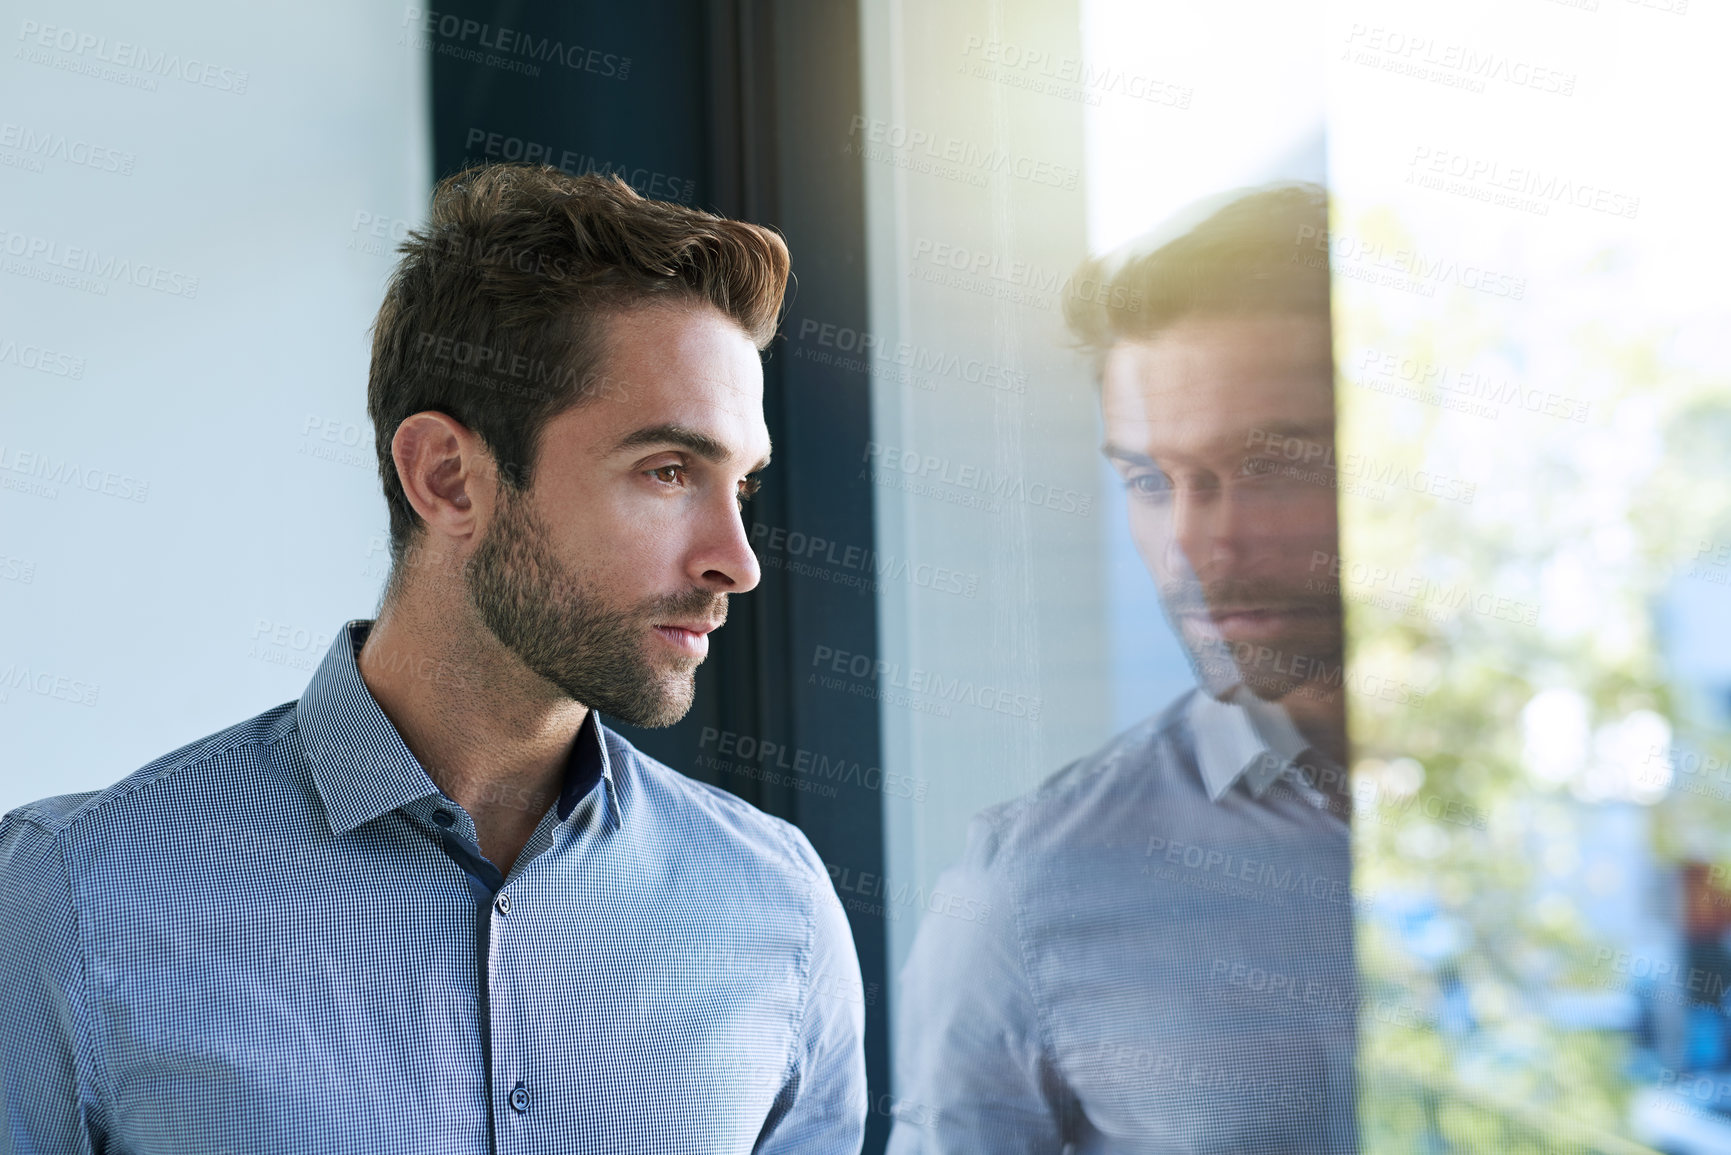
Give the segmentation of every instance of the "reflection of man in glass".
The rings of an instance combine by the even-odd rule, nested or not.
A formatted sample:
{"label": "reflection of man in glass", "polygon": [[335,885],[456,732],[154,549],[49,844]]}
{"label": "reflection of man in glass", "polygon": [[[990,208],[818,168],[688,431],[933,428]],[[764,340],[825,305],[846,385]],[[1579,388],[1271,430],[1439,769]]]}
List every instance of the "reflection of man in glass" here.
{"label": "reflection of man in glass", "polygon": [[1082,271],[1068,320],[1100,365],[1106,454],[1127,484],[1132,535],[1197,668],[1201,687],[1022,797],[976,817],[964,859],[938,885],[991,906],[984,923],[928,915],[903,974],[897,1047],[900,1112],[892,1152],[1341,1152],[1356,1148],[1353,1083],[1356,982],[1353,967],[1340,602],[1329,570],[1338,546],[1333,464],[1333,377],[1326,263],[1309,240],[1327,229],[1321,190],[1280,186],[1240,197],[1157,250]]}

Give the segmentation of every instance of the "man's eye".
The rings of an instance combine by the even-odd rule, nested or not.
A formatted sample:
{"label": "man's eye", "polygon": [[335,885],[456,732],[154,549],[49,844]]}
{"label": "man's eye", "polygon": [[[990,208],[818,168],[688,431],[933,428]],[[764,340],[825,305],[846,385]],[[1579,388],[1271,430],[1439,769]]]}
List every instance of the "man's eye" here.
{"label": "man's eye", "polygon": [[742,506],[757,495],[761,488],[762,483],[760,479],[753,477],[749,477],[741,480],[738,491],[738,502]]}
{"label": "man's eye", "polygon": [[1172,486],[1170,479],[1162,472],[1149,472],[1129,476],[1125,481],[1126,488],[1134,495],[1140,497],[1159,497],[1170,493]]}
{"label": "man's eye", "polygon": [[671,464],[649,471],[651,476],[668,484],[683,484],[684,466],[675,464]]}

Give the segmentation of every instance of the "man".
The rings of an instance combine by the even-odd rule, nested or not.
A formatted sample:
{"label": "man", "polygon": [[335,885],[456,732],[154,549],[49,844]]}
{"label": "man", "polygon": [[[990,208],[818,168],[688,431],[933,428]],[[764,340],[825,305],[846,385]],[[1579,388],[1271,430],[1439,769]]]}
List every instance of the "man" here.
{"label": "man", "polygon": [[1126,484],[1132,535],[1203,686],[1020,798],[976,817],[964,858],[937,886],[990,906],[985,923],[927,917],[902,976],[897,1045],[898,1096],[909,1105],[894,1129],[891,1152],[1343,1152],[1356,1149],[1353,1076],[1357,991],[1353,966],[1340,601],[1326,562],[1338,548],[1333,463],[1333,384],[1327,267],[1298,243],[1327,229],[1321,190],[1285,185],[1238,197],[1157,250],[1082,270],[1073,283],[1105,288],[1070,300],[1069,321],[1100,367],[1105,453]]}
{"label": "man", "polygon": [[427,229],[410,236],[376,323],[369,396],[391,525],[393,568],[377,623],[349,622],[301,698],[162,758],[103,792],[49,799],[10,812],[0,827],[0,881],[10,922],[0,951],[6,1152],[856,1152],[864,1129],[863,1000],[848,927],[820,860],[798,830],[647,758],[601,723],[598,711],[653,727],[685,714],[710,633],[760,577],[739,513],[769,455],[758,354],[772,336],[789,271],[786,247],[769,230],[638,197],[623,182],[518,165],[471,169],[439,184]]}

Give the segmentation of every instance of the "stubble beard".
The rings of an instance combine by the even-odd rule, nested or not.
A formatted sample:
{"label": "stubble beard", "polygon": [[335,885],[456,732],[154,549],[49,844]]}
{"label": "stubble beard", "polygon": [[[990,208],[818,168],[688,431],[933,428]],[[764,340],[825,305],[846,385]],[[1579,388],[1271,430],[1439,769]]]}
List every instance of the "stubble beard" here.
{"label": "stubble beard", "polygon": [[608,605],[579,573],[563,564],[553,552],[547,532],[523,499],[506,488],[502,493],[499,516],[466,566],[465,582],[469,600],[490,632],[531,670],[572,699],[608,716],[644,727],[666,727],[680,720],[692,705],[697,658],[667,658],[657,665],[644,650],[655,621],[724,618],[726,597],[699,589],[622,609]]}
{"label": "stubble beard", "polygon": [[[1343,663],[1342,620],[1338,595],[1295,596],[1292,590],[1277,582],[1221,580],[1205,584],[1192,577],[1163,583],[1161,601],[1204,686],[1215,692],[1237,682],[1264,701],[1277,702],[1308,686],[1315,677],[1339,685]],[[1262,603],[1277,605],[1297,616],[1297,626],[1284,636],[1259,643],[1228,643],[1212,624],[1213,606]]]}

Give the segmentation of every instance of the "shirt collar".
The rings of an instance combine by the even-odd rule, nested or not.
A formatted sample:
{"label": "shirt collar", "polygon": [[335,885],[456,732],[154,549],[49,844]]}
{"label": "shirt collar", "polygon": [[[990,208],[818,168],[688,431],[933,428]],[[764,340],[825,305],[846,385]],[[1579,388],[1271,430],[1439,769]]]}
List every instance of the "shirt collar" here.
{"label": "shirt collar", "polygon": [[[353,620],[340,631],[296,706],[296,721],[314,785],[324,805],[333,833],[346,833],[379,816],[441,792],[409,749],[367,688],[358,669],[357,656],[373,623],[369,620]],[[604,784],[608,816],[615,830],[622,819],[612,765],[597,714],[590,709],[575,739],[556,808],[557,819],[564,822],[600,779]]]}
{"label": "shirt collar", "polygon": [[557,818],[562,822],[569,819],[576,807],[595,787],[598,781],[603,782],[610,821],[616,829],[620,824],[620,815],[611,761],[606,742],[602,740],[599,714],[591,707],[581,724],[570,755],[556,808]]}
{"label": "shirt collar", "polygon": [[1198,765],[1211,800],[1217,802],[1242,778],[1255,798],[1259,799],[1308,747],[1306,742],[1283,708],[1260,699],[1240,683],[1219,699],[1204,689],[1193,694],[1189,714]]}

